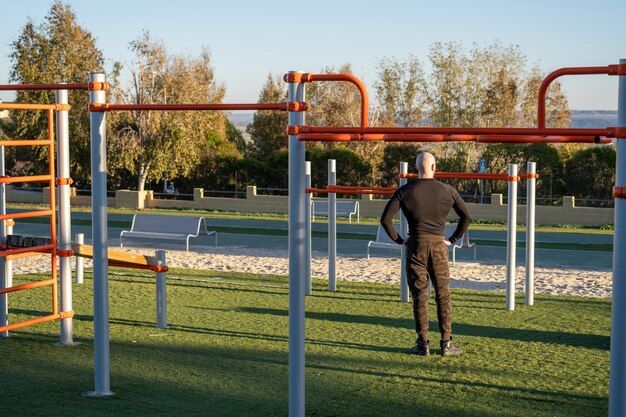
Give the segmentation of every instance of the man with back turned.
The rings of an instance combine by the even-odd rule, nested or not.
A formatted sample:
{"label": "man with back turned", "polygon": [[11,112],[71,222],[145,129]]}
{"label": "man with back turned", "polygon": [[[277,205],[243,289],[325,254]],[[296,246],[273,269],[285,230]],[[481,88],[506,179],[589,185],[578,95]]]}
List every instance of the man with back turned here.
{"label": "man with back turned", "polygon": [[[381,217],[381,223],[390,238],[397,243],[406,245],[406,272],[408,284],[412,297],[417,339],[415,346],[410,349],[410,353],[426,356],[430,354],[428,332],[428,282],[429,276],[435,290],[439,328],[441,335],[440,347],[442,356],[460,355],[463,350],[452,345],[451,322],[450,278],[448,260],[448,247],[463,236],[471,221],[471,214],[466,204],[455,189],[434,179],[436,165],[434,156],[428,152],[421,152],[416,159],[416,166],[420,177],[414,182],[404,185],[396,191],[387,204]],[[409,233],[407,238],[399,236],[392,224],[392,219],[401,209],[407,221]],[[452,208],[459,215],[459,222],[453,234],[446,241],[445,234],[445,221]]]}

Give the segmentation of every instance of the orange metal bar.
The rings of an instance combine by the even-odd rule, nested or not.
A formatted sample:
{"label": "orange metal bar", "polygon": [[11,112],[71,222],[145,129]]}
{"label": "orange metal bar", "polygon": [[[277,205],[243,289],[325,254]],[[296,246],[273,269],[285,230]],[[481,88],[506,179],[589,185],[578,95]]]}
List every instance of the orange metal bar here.
{"label": "orange metal bar", "polygon": [[[519,180],[519,177],[511,177],[505,173],[476,173],[454,172],[435,172],[435,178],[456,179],[479,179],[494,180],[511,181],[515,181]],[[407,174],[401,174],[396,177],[398,178],[418,178],[420,174],[414,173],[409,173]]]}
{"label": "orange metal bar", "polygon": [[37,104],[15,103],[0,103],[0,109],[5,109],[9,110],[13,109],[18,110],[54,110],[58,111],[65,110],[67,111],[70,110],[71,106],[67,104]]}
{"label": "orange metal bar", "polygon": [[368,125],[368,114],[369,106],[367,89],[360,79],[351,74],[324,74],[304,73],[302,74],[286,74],[283,79],[287,82],[303,82],[326,81],[345,81],[354,84],[359,90],[361,97],[361,128],[366,128]]}
{"label": "orange metal bar", "polygon": [[310,107],[309,103],[305,102],[284,102],[280,103],[265,103],[243,104],[223,104],[219,103],[211,104],[116,104],[108,103],[104,104],[90,103],[89,110],[93,112],[116,111],[146,111],[150,110],[159,111],[170,111],[213,110],[221,111],[248,110],[268,110],[291,111],[307,111]]}
{"label": "orange metal bar", "polygon": [[30,247],[18,248],[11,248],[0,251],[0,257],[10,255],[34,252],[48,253],[51,252],[54,247],[51,243],[47,245],[43,245]]}
{"label": "orange metal bar", "polygon": [[0,215],[0,220],[14,219],[27,218],[38,217],[49,216],[53,214],[54,210],[42,210],[38,211],[28,212],[13,213],[2,215]]}
{"label": "orange metal bar", "polygon": [[42,146],[49,145],[49,141],[47,140],[7,140],[5,141],[0,141],[0,146]]}
{"label": "orange metal bar", "polygon": [[49,252],[47,251],[45,252],[32,252],[18,253],[5,255],[6,260],[11,260],[25,258],[39,256],[47,255]]}
{"label": "orange metal bar", "polygon": [[19,328],[26,327],[32,325],[50,321],[67,318],[70,318],[74,316],[74,311],[70,311],[68,312],[62,312],[33,319],[4,326],[0,326],[0,332],[10,331]]}
{"label": "orange metal bar", "polygon": [[126,268],[135,269],[141,269],[150,270],[156,272],[166,272],[170,269],[166,266],[148,265],[135,264],[129,263],[117,262],[109,261],[108,264],[110,266]]}
{"label": "orange metal bar", "polygon": [[626,198],[626,187],[620,186],[614,186],[613,189],[612,194],[614,198]]}
{"label": "orange metal bar", "polygon": [[106,90],[110,87],[108,83],[74,83],[70,84],[0,84],[0,91],[44,91],[67,90]]}
{"label": "orange metal bar", "polygon": [[56,279],[48,279],[46,280],[38,281],[20,285],[6,288],[0,290],[0,294],[5,294],[15,292],[47,286],[53,285]]}
{"label": "orange metal bar", "polygon": [[39,182],[50,182],[50,175],[34,175],[32,176],[6,177],[0,177],[0,184],[5,183],[5,184],[26,182],[30,183]]}
{"label": "orange metal bar", "polygon": [[624,70],[625,65],[619,65],[615,65],[592,67],[585,67],[563,68],[557,70],[547,75],[540,85],[538,96],[538,111],[537,118],[538,128],[541,129],[545,128],[546,122],[546,100],[547,90],[550,84],[557,78],[566,75],[581,75],[604,74],[618,75],[626,70]]}
{"label": "orange metal bar", "polygon": [[51,249],[51,268],[53,284],[52,285],[52,309],[54,315],[58,313],[58,301],[57,262],[57,258],[56,253],[57,249],[56,228],[56,199],[55,184],[56,180],[55,175],[55,166],[54,157],[55,153],[54,144],[55,137],[54,120],[54,113],[50,109],[48,112],[48,138],[50,142],[49,149],[49,163],[48,178],[50,212],[50,235],[52,248]]}
{"label": "orange metal bar", "polygon": [[536,178],[534,179],[539,178],[539,174],[535,173],[534,174],[524,173],[520,173],[519,176],[520,178],[525,179]]}

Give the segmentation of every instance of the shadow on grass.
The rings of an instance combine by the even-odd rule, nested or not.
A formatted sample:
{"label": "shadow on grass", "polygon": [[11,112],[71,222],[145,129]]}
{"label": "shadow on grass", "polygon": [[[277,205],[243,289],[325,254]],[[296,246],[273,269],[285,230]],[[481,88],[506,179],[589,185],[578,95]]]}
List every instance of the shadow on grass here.
{"label": "shadow on grass", "polygon": [[[522,329],[476,325],[464,323],[453,323],[453,332],[458,335],[510,340],[515,340],[525,342],[540,342],[572,346],[577,347],[608,350],[610,341],[608,336],[528,329]],[[413,319],[399,318],[392,318],[376,316],[355,315],[343,313],[315,312],[308,311],[305,318],[317,320],[375,325],[403,328],[414,328],[414,323]],[[240,307],[239,311],[257,314],[267,314],[279,316],[288,316],[288,310],[262,308]],[[437,329],[437,322],[430,321],[429,329]]]}

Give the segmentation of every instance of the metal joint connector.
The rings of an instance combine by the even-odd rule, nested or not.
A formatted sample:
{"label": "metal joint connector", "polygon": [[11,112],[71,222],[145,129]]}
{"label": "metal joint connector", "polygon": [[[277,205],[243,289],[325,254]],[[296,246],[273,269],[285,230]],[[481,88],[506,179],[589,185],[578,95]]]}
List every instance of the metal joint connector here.
{"label": "metal joint connector", "polygon": [[614,185],[612,194],[614,198],[626,198],[626,187],[620,186],[615,186]]}
{"label": "metal joint connector", "polygon": [[58,314],[60,319],[73,318],[75,314],[75,313],[72,309],[71,311],[59,312]]}
{"label": "metal joint connector", "polygon": [[507,179],[507,181],[520,181],[520,176],[508,176]]}
{"label": "metal joint connector", "polygon": [[106,91],[109,89],[110,85],[106,82],[89,82],[87,86],[88,90],[93,91]]}
{"label": "metal joint connector", "polygon": [[298,135],[299,133],[299,126],[287,126],[286,131],[287,134],[290,135]]}
{"label": "metal joint connector", "polygon": [[310,104],[307,102],[300,102],[294,101],[292,102],[288,102],[287,105],[287,110],[290,111],[297,112],[308,111],[310,108]]}
{"label": "metal joint connector", "polygon": [[169,270],[168,266],[150,266],[150,270],[157,273],[167,272]]}
{"label": "metal joint connector", "polygon": [[55,104],[54,106],[54,110],[57,111],[69,111],[71,108],[72,107],[68,104]]}
{"label": "metal joint connector", "polygon": [[58,185],[69,185],[73,184],[73,182],[72,178],[56,178],[55,180],[55,184]]}
{"label": "metal joint connector", "polygon": [[72,257],[76,254],[75,253],[74,251],[70,249],[71,250],[59,250],[56,252],[59,257]]}
{"label": "metal joint connector", "polygon": [[109,103],[90,103],[88,106],[88,111],[93,112],[104,112],[108,111],[109,107]]}
{"label": "metal joint connector", "polygon": [[283,80],[288,83],[300,83],[307,82],[308,80],[308,73],[289,73],[284,75]]}
{"label": "metal joint connector", "polygon": [[617,64],[613,65],[609,65],[608,68],[608,75],[611,75],[622,76],[626,75],[626,64]]}
{"label": "metal joint connector", "polygon": [[607,127],[606,130],[606,137],[615,138],[626,138],[626,127]]}

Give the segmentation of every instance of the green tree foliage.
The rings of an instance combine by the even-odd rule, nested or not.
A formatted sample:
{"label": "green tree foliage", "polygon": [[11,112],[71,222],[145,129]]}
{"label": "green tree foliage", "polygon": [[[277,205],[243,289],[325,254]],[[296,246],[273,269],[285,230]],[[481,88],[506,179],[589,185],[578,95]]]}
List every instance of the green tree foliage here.
{"label": "green tree foliage", "polygon": [[[11,44],[11,51],[9,55],[11,62],[10,81],[14,83],[87,83],[89,72],[103,71],[103,57],[101,51],[96,47],[95,40],[91,33],[80,26],[74,13],[69,5],[57,0],[53,4],[43,24],[37,25],[29,19],[16,39]],[[70,160],[70,172],[78,186],[85,186],[90,176],[90,154],[89,117],[87,111],[89,96],[86,91],[69,91],[69,102],[72,106],[69,116]],[[15,134],[17,138],[32,139],[41,139],[47,136],[47,114],[43,111],[13,111],[11,116],[15,122]],[[47,150],[43,147],[30,148],[22,147],[11,149],[9,157],[17,161],[33,161],[37,167],[37,172],[48,164]],[[55,103],[55,92],[41,91],[17,92],[16,101],[22,103]],[[116,80],[117,68],[113,71],[113,80]]]}
{"label": "green tree foliage", "polygon": [[616,151],[613,146],[595,146],[578,151],[565,164],[565,179],[567,187],[566,191],[568,195],[573,195],[579,198],[598,199],[612,199],[612,189],[615,183],[615,173]]}
{"label": "green tree foliage", "polygon": [[[247,131],[250,135],[251,139],[251,143],[249,148],[251,155],[260,158],[268,156],[275,152],[288,150],[288,142],[287,135],[285,130],[288,123],[288,116],[286,112],[272,111],[257,111],[253,117],[253,122],[247,127]],[[287,93],[283,82],[279,77],[269,74],[260,94],[258,103],[272,103],[285,102],[287,99]]]}
{"label": "green tree foliage", "polygon": [[328,183],[328,160],[333,159],[337,160],[337,183],[343,185],[370,185],[369,181],[373,170],[373,166],[362,158],[351,148],[340,145],[330,149],[324,149],[320,147],[314,148],[307,152],[307,158],[311,163],[311,178],[313,187],[325,187]]}
{"label": "green tree foliage", "polygon": [[[196,170],[199,164],[218,159],[221,153],[236,151],[236,146],[226,140],[226,117],[220,112],[175,111],[171,112],[151,111],[133,111],[121,114],[115,121],[115,133],[109,141],[112,167],[121,171],[126,171],[135,177],[137,189],[143,190],[146,180],[160,179],[163,173],[167,173],[170,179],[187,176]],[[183,56],[169,56],[162,42],[152,40],[146,31],[136,40],[129,44],[137,59],[131,64],[132,84],[122,95],[125,102],[139,104],[162,103],[221,103],[225,94],[225,86],[217,83],[208,51],[204,49],[199,57]]]}

